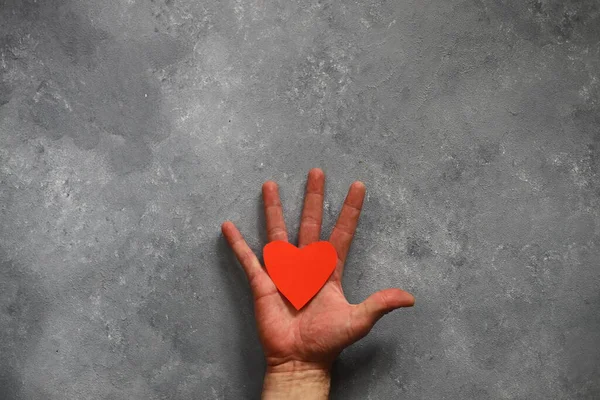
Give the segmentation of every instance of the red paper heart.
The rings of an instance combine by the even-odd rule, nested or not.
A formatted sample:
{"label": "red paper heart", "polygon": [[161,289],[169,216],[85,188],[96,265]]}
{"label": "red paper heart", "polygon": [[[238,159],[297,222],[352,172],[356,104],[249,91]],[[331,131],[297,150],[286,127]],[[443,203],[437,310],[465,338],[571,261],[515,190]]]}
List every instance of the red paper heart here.
{"label": "red paper heart", "polygon": [[292,244],[285,241],[272,241],[263,248],[263,257],[267,272],[278,289],[292,304],[298,311],[318,293],[334,270],[337,262],[337,252],[331,243],[327,241],[314,242],[300,249]]}

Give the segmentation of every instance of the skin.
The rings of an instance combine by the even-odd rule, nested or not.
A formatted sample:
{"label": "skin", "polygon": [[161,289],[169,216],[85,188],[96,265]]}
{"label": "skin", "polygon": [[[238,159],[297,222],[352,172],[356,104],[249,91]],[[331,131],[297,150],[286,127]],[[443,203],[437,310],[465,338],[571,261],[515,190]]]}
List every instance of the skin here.
{"label": "skin", "polygon": [[[393,310],[414,305],[414,297],[408,292],[395,288],[378,291],[359,304],[350,304],[344,296],[341,280],[345,262],[358,223],[367,187],[361,182],[356,180],[350,187],[335,226],[328,240],[336,249],[338,256],[336,268],[324,286],[307,305],[298,311],[281,295],[263,267],[236,227],[230,220],[222,223],[222,232],[246,273],[253,294],[256,319],[259,336],[267,362],[267,367],[263,387],[263,399],[280,398],[324,399],[328,397],[330,382],[330,370],[335,359],[344,348],[364,337],[382,316]],[[301,248],[320,239],[323,209],[325,175],[320,168],[309,170],[297,246]],[[280,240],[289,241],[277,184],[273,181],[267,181],[261,186],[266,220],[268,241]]]}

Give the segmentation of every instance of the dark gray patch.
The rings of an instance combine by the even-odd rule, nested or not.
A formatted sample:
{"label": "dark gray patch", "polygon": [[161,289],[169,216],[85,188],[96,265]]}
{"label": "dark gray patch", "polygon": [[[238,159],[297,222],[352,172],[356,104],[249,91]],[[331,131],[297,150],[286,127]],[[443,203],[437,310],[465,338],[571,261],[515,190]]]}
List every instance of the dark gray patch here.
{"label": "dark gray patch", "polygon": [[492,398],[487,389],[486,389],[479,384],[475,383],[466,383],[459,387],[457,398],[463,399],[467,399],[486,400]]}
{"label": "dark gray patch", "polygon": [[43,128],[43,132],[51,139],[56,140],[66,135],[70,136],[77,147],[88,150],[95,148],[100,141],[99,129],[93,117],[86,116],[84,112],[78,113],[80,104],[76,96],[62,89],[59,83],[52,80],[43,80],[38,86],[36,92],[30,98],[26,99],[19,110],[19,114],[22,119],[29,120]]}
{"label": "dark gray patch", "polygon": [[191,51],[190,47],[185,44],[180,40],[166,34],[156,33],[150,37],[147,41],[141,42],[138,47],[131,50],[137,54],[137,57],[147,59],[149,64],[153,68],[158,69],[165,68],[173,64],[182,59]]}
{"label": "dark gray patch", "polygon": [[45,24],[38,26],[40,37],[55,37],[59,47],[39,47],[36,55],[43,61],[47,59],[60,59],[55,50],[63,52],[69,63],[48,77],[42,79],[34,92],[30,93],[22,103],[19,112],[22,118],[30,121],[43,128],[43,133],[55,140],[69,135],[77,147],[88,150],[94,149],[106,133],[122,137],[125,141],[109,142],[108,147],[110,164],[116,174],[121,175],[146,169],[153,162],[149,144],[164,139],[169,133],[169,118],[163,114],[160,82],[152,74],[152,69],[167,68],[182,58],[191,50],[175,38],[164,35],[157,35],[141,42],[116,42],[106,33],[93,28],[90,19],[63,8],[45,17]]}
{"label": "dark gray patch", "polygon": [[10,85],[6,82],[0,81],[0,107],[9,103],[11,99],[12,89]]}
{"label": "dark gray patch", "polygon": [[[196,362],[200,361],[208,363],[216,362],[218,356],[213,348],[202,344],[206,341],[216,340],[217,330],[210,326],[219,320],[216,311],[216,305],[211,301],[212,295],[204,290],[197,284],[202,281],[197,267],[176,265],[173,263],[176,247],[167,240],[156,237],[150,240],[155,241],[155,252],[160,255],[162,261],[155,263],[153,272],[149,274],[149,285],[161,289],[152,292],[142,308],[138,309],[138,316],[147,322],[149,327],[161,335],[165,341],[170,342],[173,348],[185,362]],[[166,276],[166,279],[160,279],[159,275]]]}
{"label": "dark gray patch", "polygon": [[533,318],[540,305],[535,305],[535,310],[524,301],[515,299],[508,299],[490,305],[473,303],[468,306],[464,313],[464,317],[470,329],[472,337],[478,338],[472,344],[472,352],[473,360],[481,367],[487,370],[504,371],[510,362],[511,352],[506,349],[513,349],[521,343],[520,339],[525,338],[534,327],[529,324],[522,324],[520,320],[528,315]]}
{"label": "dark gray patch", "polygon": [[451,256],[450,259],[450,263],[454,266],[460,267],[464,265],[467,261],[466,257],[463,255],[460,255],[456,256]]}
{"label": "dark gray patch", "polygon": [[348,389],[352,388],[352,395],[358,398],[368,398],[368,392],[367,388],[369,380],[367,371],[376,369],[385,373],[390,370],[397,361],[394,359],[394,355],[397,351],[398,347],[394,343],[384,341],[367,344],[360,343],[349,348],[342,353],[334,363],[332,371],[332,398],[347,398],[351,396]]}
{"label": "dark gray patch", "polygon": [[392,175],[398,173],[400,173],[401,169],[401,164],[393,154],[385,158],[382,165],[384,169],[388,174]]}
{"label": "dark gray patch", "polygon": [[491,163],[496,160],[501,151],[499,143],[489,143],[491,144],[478,145],[476,152],[476,159],[479,164],[486,165]]}
{"label": "dark gray patch", "polygon": [[93,117],[84,118],[82,119],[76,119],[73,128],[73,135],[71,136],[75,145],[79,148],[86,150],[90,150],[96,148],[100,141],[100,130]]}
{"label": "dark gray patch", "polygon": [[[13,374],[13,372],[9,365],[0,365],[0,397],[4,400],[16,400],[20,399],[21,388],[21,384],[17,378]],[[3,363],[5,362],[3,359]]]}
{"label": "dark gray patch", "polygon": [[115,172],[119,175],[125,175],[135,171],[140,171],[146,169],[152,163],[152,153],[149,147],[144,142],[136,140],[132,140],[130,141],[125,141],[124,144],[113,147],[109,155],[110,163]]}
{"label": "dark gray patch", "polygon": [[431,255],[432,251],[430,247],[428,242],[424,239],[417,237],[408,237],[406,244],[406,251],[409,256],[420,259]]}
{"label": "dark gray patch", "polygon": [[[395,205],[390,202],[383,193],[372,193],[364,204],[360,219],[360,229],[366,235],[370,235],[376,232],[380,232],[389,235],[393,235],[406,225],[406,214],[401,210],[396,209]],[[374,238],[373,240],[378,240]]]}
{"label": "dark gray patch", "polygon": [[488,12],[492,12],[506,24],[511,25],[518,36],[542,46],[553,43],[561,43],[567,40],[577,43],[588,43],[596,41],[600,34],[600,16],[598,12],[600,5],[597,0],[583,0],[551,1],[543,2],[536,0],[525,2],[509,2],[494,0],[478,0],[474,3]]}
{"label": "dark gray patch", "polygon": [[501,65],[500,60],[496,55],[492,54],[488,54],[484,57],[483,61],[483,65],[488,72],[493,72],[497,71],[500,66]]}
{"label": "dark gray patch", "polygon": [[7,258],[7,255],[0,250],[0,358],[2,362],[0,366],[0,394],[2,398],[17,399],[22,389],[22,385],[18,368],[28,353],[32,350],[43,333],[42,326],[48,307],[46,297],[39,282],[32,276],[26,272],[24,267]]}
{"label": "dark gray patch", "polygon": [[53,81],[44,80],[39,85],[34,95],[28,100],[26,104],[32,121],[37,125],[44,128],[49,137],[53,139],[59,139],[64,135],[66,126],[71,123],[69,115],[68,106],[65,96]]}
{"label": "dark gray patch", "polygon": [[442,179],[447,182],[454,183],[460,180],[464,173],[466,169],[466,164],[455,156],[453,155],[450,160],[444,162],[441,168],[442,169],[441,174]]}
{"label": "dark gray patch", "polygon": [[[16,53],[19,47],[19,39],[13,34],[8,34],[4,36],[0,36],[0,51],[2,56],[4,60],[9,59],[13,60],[17,59]],[[4,71],[5,66],[2,66],[2,67]]]}
{"label": "dark gray patch", "polygon": [[57,20],[50,25],[53,34],[58,41],[62,49],[71,62],[75,64],[80,64],[86,67],[92,67],[96,50],[102,41],[109,38],[108,33],[102,31],[94,28],[88,19],[81,16],[67,9],[65,12],[60,12],[55,18]]}
{"label": "dark gray patch", "polygon": [[333,133],[333,138],[336,144],[341,148],[350,153],[354,151],[358,148],[375,144],[372,140],[381,127],[378,124],[382,110],[380,102],[377,97],[377,89],[371,88],[350,97],[339,99],[331,109],[327,110],[326,124],[330,126]]}
{"label": "dark gray patch", "polygon": [[38,19],[45,6],[55,7],[61,2],[57,0],[40,1],[34,0],[0,0],[0,16],[7,18],[12,17],[27,19]]}
{"label": "dark gray patch", "polygon": [[482,43],[488,43],[494,40],[487,30],[481,30],[477,29],[461,35],[455,38],[451,48],[447,50],[446,61],[440,65],[439,78],[437,84],[439,92],[443,94],[452,96],[456,94],[458,88],[466,82],[470,82],[474,80],[480,80],[482,74],[487,75],[485,79],[489,79],[490,74],[494,74],[500,66],[500,61],[493,53],[478,52],[472,51],[475,47],[482,46]]}
{"label": "dark gray patch", "polygon": [[[209,376],[201,379],[195,378],[190,380],[190,374],[194,372],[171,374],[169,378],[171,378],[149,383],[154,392],[159,394],[159,399],[186,400],[191,398],[206,399],[216,398],[219,399],[233,399],[239,392],[232,388],[228,379],[218,376]],[[259,397],[253,397],[252,394],[244,393],[244,399],[259,399]]]}
{"label": "dark gray patch", "polygon": [[447,230],[450,237],[458,243],[461,251],[465,251],[468,245],[469,240],[469,236],[464,226],[464,222],[460,222],[456,220],[452,220],[448,223]]}
{"label": "dark gray patch", "polygon": [[600,345],[600,312],[600,294],[598,290],[598,262],[600,255],[597,240],[594,247],[581,248],[579,252],[580,258],[575,266],[576,274],[570,270],[566,272],[569,277],[570,286],[561,286],[561,290],[555,293],[554,311],[552,320],[556,327],[552,332],[556,337],[561,350],[558,354],[557,364],[562,366],[557,381],[571,397],[585,399],[600,399],[600,362]]}
{"label": "dark gray patch", "polygon": [[[127,190],[128,185],[123,183],[122,179],[118,178],[114,178],[104,186],[102,194],[102,199],[111,210],[122,210],[126,209],[132,211],[135,216],[139,219],[144,214],[146,205],[148,201],[149,197],[153,190],[152,185],[144,185],[138,190]],[[107,221],[112,221],[114,217],[111,215],[105,217]],[[128,245],[129,238],[128,238],[122,242],[122,246]]]}
{"label": "dark gray patch", "polygon": [[568,40],[573,38],[574,34],[584,26],[584,22],[587,18],[577,11],[564,10],[556,16],[555,26],[553,30],[555,34],[559,37],[564,40]]}
{"label": "dark gray patch", "polygon": [[[171,164],[171,168],[175,176],[178,181],[188,182],[192,180],[196,180],[201,179],[203,169],[203,165],[202,160],[196,157],[184,155],[178,155],[173,158],[173,160]],[[204,197],[204,193],[200,196]]]}
{"label": "dark gray patch", "polygon": [[401,97],[403,101],[408,101],[410,98],[411,100],[411,89],[407,86],[405,86],[401,91]]}

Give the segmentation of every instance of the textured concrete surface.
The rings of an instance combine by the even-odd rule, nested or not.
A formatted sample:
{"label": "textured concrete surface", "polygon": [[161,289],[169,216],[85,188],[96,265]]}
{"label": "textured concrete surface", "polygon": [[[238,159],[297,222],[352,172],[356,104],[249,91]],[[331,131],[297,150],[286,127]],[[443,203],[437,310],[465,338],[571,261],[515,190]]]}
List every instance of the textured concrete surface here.
{"label": "textured concrete surface", "polygon": [[257,253],[265,243],[260,187],[268,178],[278,181],[292,238],[296,237],[306,174],[311,167],[322,167],[327,176],[324,237],[329,233],[351,181],[365,181],[368,195],[344,277],[346,295],[355,303],[378,289],[397,285],[416,294],[416,307],[388,314],[367,338],[345,351],[335,366],[332,399],[599,399],[600,391],[600,5],[598,1],[417,0],[396,2],[193,0],[0,0],[0,399],[251,399],[259,396],[264,364],[254,326],[250,295],[244,275],[220,233],[221,221],[233,219]]}

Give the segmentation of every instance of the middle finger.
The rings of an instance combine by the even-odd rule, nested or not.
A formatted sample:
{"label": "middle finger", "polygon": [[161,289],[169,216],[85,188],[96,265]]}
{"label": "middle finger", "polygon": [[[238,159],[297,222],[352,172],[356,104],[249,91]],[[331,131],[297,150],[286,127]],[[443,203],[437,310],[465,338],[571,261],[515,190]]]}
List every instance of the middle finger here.
{"label": "middle finger", "polygon": [[306,187],[306,191],[303,210],[300,225],[298,239],[298,247],[301,248],[311,243],[319,240],[320,236],[323,210],[324,190],[324,183],[325,177],[323,171],[318,168],[314,168],[309,171]]}
{"label": "middle finger", "polygon": [[287,233],[284,218],[282,205],[281,203],[277,184],[273,181],[268,181],[263,184],[262,189],[264,209],[266,219],[268,243],[269,242],[277,240],[288,241]]}

